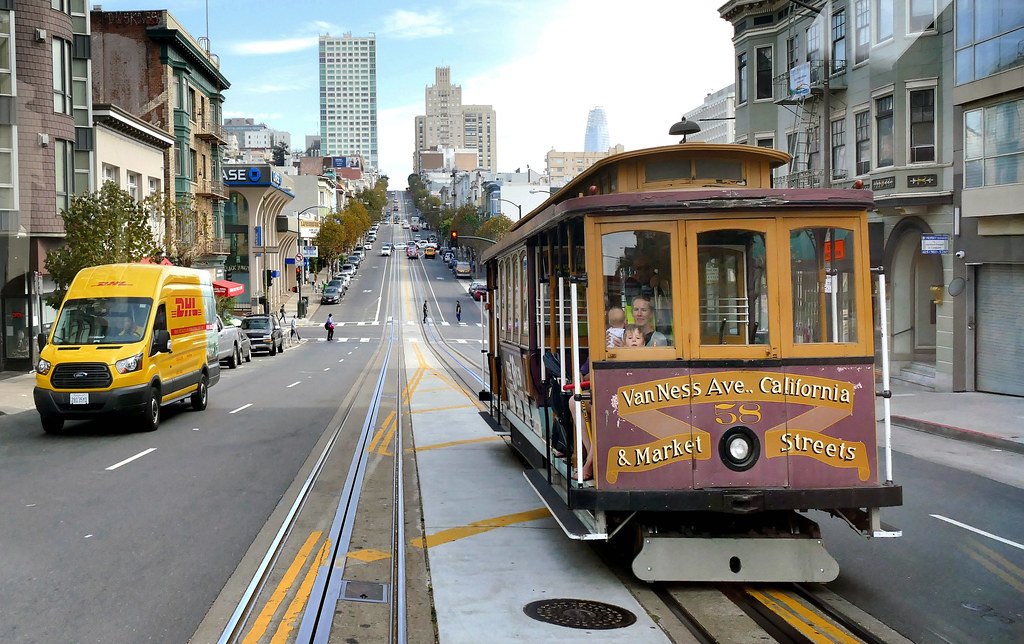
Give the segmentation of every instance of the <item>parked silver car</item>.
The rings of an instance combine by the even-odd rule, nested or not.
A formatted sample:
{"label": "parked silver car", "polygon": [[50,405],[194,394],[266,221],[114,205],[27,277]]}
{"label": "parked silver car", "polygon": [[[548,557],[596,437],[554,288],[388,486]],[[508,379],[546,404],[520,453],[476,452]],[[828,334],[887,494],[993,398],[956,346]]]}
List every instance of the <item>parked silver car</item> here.
{"label": "parked silver car", "polygon": [[[240,365],[243,359],[247,362],[251,362],[252,356],[251,340],[240,329],[240,319],[237,324],[233,323],[226,323],[217,315],[217,327],[219,338],[219,351],[218,355],[219,361],[227,364],[230,369],[235,369]],[[233,318],[232,322],[238,320]]]}

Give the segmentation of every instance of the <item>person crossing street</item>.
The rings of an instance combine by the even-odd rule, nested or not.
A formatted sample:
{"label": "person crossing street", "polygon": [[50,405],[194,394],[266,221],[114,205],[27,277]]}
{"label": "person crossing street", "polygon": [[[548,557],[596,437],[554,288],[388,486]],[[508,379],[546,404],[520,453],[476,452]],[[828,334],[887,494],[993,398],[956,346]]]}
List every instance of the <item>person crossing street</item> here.
{"label": "person crossing street", "polygon": [[329,314],[327,320],[325,324],[325,328],[328,334],[327,337],[327,341],[332,341],[334,332],[335,324],[333,318],[333,314]]}
{"label": "person crossing street", "polygon": [[461,304],[457,299],[456,308],[456,314],[457,322],[461,324],[461,317],[462,309]]}
{"label": "person crossing street", "polygon": [[424,300],[423,309],[423,321],[424,325],[427,321],[428,313],[428,305],[426,300]]}

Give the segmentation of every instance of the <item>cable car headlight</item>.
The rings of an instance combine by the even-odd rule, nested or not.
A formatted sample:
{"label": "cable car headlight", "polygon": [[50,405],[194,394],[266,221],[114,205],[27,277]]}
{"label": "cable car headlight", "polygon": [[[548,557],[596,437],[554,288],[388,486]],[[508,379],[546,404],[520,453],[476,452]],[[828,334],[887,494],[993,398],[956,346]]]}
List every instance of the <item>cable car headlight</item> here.
{"label": "cable car headlight", "polygon": [[746,426],[734,426],[724,433],[719,442],[719,450],[720,458],[727,467],[735,471],[745,471],[751,468],[758,460],[761,449],[760,442],[756,434]]}

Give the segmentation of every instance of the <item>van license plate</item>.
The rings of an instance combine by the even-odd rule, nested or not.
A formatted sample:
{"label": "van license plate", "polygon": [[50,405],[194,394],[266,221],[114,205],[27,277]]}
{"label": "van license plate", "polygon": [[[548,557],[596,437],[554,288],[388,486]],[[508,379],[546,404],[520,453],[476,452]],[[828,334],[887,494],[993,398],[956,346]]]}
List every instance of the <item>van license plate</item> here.
{"label": "van license plate", "polygon": [[75,405],[82,405],[89,404],[89,393],[70,393],[70,404]]}

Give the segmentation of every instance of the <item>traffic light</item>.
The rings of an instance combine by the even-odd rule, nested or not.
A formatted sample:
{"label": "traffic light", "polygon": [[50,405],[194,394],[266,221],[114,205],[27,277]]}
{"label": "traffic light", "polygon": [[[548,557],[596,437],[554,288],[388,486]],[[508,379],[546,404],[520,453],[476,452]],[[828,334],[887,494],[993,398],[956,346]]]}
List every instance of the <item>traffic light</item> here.
{"label": "traffic light", "polygon": [[454,247],[458,246],[458,233],[455,229],[450,232],[450,247]]}
{"label": "traffic light", "polygon": [[271,286],[273,283],[273,271],[270,269],[266,269],[265,273],[266,277],[266,283],[267,287]]}
{"label": "traffic light", "polygon": [[232,271],[230,270],[225,270],[225,279],[229,281],[232,279],[233,275]]}

